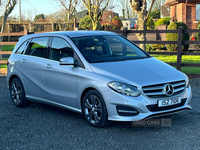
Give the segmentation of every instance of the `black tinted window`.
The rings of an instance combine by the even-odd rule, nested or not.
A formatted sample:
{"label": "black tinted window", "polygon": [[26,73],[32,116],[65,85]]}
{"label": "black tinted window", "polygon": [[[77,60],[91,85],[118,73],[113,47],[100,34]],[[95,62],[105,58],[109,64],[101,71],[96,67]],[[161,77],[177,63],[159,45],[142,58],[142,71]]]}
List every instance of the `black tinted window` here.
{"label": "black tinted window", "polygon": [[48,41],[48,37],[43,37],[41,38],[35,38],[30,42],[26,52],[27,55],[29,55],[41,57],[45,57],[45,53]]}
{"label": "black tinted window", "polygon": [[91,36],[78,38],[74,38],[72,39],[74,43],[75,43],[77,47],[86,59],[88,61],[91,63],[105,62],[116,61],[132,60],[139,59],[147,58],[150,57],[146,54],[136,46],[135,45],[124,38],[120,36],[116,35],[112,36]]}
{"label": "black tinted window", "polygon": [[15,53],[18,54],[23,54],[23,53],[25,50],[26,46],[28,43],[28,41],[25,41],[18,49]]}
{"label": "black tinted window", "polygon": [[53,60],[60,61],[61,58],[68,57],[73,57],[73,50],[69,44],[63,39],[61,38],[53,37],[51,49],[50,47],[50,51],[49,58]]}

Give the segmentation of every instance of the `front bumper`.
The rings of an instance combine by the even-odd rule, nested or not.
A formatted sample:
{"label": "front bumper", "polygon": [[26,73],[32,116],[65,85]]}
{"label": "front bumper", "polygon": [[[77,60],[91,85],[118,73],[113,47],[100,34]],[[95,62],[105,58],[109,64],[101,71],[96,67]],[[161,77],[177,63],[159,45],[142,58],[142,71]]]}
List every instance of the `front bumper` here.
{"label": "front bumper", "polygon": [[[171,107],[167,107],[163,109],[153,110],[148,108],[150,107],[147,106],[152,106],[157,105],[157,101],[158,99],[153,98],[149,98],[143,95],[141,95],[138,97],[133,97],[122,95],[111,90],[106,91],[108,92],[103,93],[108,113],[108,120],[115,121],[135,121],[161,116],[163,116],[179,112],[188,109],[192,109],[189,103],[192,97],[192,93],[190,85],[182,94],[181,94],[177,96],[181,96],[182,102],[181,104],[178,104]],[[123,109],[119,111],[119,108],[125,108],[124,110],[128,110],[124,112]],[[123,115],[124,114],[118,112],[122,112],[125,114],[125,112],[126,112],[130,115]]]}

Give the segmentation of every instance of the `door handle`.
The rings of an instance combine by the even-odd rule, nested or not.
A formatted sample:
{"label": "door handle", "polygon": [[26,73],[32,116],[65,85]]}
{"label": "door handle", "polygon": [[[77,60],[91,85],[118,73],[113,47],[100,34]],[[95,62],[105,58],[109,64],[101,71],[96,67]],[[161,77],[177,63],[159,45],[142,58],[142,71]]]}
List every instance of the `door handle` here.
{"label": "door handle", "polygon": [[51,68],[53,67],[49,64],[46,64],[46,68]]}
{"label": "door handle", "polygon": [[23,60],[22,58],[21,63],[27,63],[27,62],[24,58]]}

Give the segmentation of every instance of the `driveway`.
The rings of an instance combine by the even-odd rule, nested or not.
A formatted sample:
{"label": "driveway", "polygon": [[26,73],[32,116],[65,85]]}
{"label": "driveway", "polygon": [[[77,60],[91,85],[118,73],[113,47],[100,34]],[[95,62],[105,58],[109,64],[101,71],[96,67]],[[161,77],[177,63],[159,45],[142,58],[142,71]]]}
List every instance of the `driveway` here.
{"label": "driveway", "polygon": [[6,87],[5,77],[0,77],[0,150],[32,150],[30,149],[39,150],[47,150],[86,149],[136,149],[140,150],[149,149],[171,149],[176,150],[180,149],[185,150],[191,149],[192,150],[200,150],[200,83],[200,79],[191,79],[190,81],[193,92],[193,97],[191,103],[193,109],[169,116],[163,118],[171,119],[172,123],[171,127],[132,127],[130,122],[126,123],[122,122],[113,122],[110,126],[103,128],[94,128],[88,125],[81,114],[74,113],[63,109],[51,106],[45,104],[33,103],[28,107],[24,108],[18,108],[13,105],[10,99],[8,90]]}

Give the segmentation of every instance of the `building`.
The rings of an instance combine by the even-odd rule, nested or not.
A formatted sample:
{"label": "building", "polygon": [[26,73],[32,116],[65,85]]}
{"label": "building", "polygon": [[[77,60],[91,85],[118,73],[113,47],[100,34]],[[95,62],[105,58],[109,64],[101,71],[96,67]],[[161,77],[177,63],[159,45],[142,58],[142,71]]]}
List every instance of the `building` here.
{"label": "building", "polygon": [[160,14],[160,18],[169,17],[170,17],[170,9],[168,6],[168,9],[165,5],[164,7],[164,2],[167,0],[160,0],[161,2]]}
{"label": "building", "polygon": [[164,2],[167,0],[161,0],[161,5],[160,14],[160,18],[169,17],[170,17],[170,9],[168,6],[168,9],[165,5],[164,7]]}
{"label": "building", "polygon": [[[164,4],[166,7],[170,7],[170,15],[171,21],[183,22],[187,25],[189,29],[196,29],[197,22],[199,18],[200,14],[200,0],[166,0]],[[197,14],[198,12],[198,15]]]}

